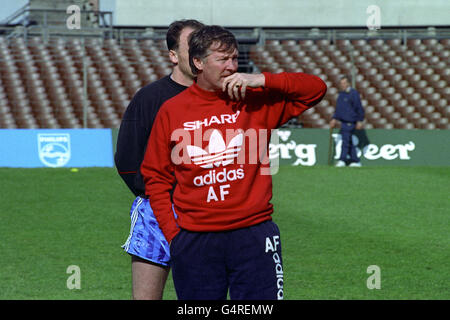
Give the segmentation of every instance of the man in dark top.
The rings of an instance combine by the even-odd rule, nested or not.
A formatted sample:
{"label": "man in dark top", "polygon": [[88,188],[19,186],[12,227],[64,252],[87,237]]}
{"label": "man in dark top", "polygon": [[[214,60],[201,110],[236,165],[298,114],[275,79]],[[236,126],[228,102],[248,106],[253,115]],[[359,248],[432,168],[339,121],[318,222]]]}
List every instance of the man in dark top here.
{"label": "man in dark top", "polygon": [[360,167],[361,164],[356,152],[356,147],[353,143],[352,136],[355,131],[362,129],[365,112],[362,106],[358,91],[350,86],[350,81],[348,76],[342,76],[339,82],[340,91],[338,97],[335,112],[330,123],[330,127],[333,128],[337,126],[337,119],[341,122],[342,149],[340,158],[336,165],[338,167],[342,167],[346,166],[347,156],[350,155],[350,162],[349,166],[356,167]]}
{"label": "man in dark top", "polygon": [[132,256],[132,289],[133,299],[162,299],[163,292],[169,271],[169,246],[161,231],[151,208],[149,200],[145,195],[145,187],[141,173],[140,168],[146,149],[148,140],[157,112],[164,102],[181,92],[193,83],[194,77],[189,65],[188,48],[188,37],[194,31],[204,25],[196,20],[183,20],[173,22],[169,27],[166,38],[170,59],[173,64],[173,69],[171,74],[142,88],[136,93],[125,112],[120,126],[115,157],[115,163],[119,174],[136,197],[130,210],[131,222],[130,234],[122,248]]}

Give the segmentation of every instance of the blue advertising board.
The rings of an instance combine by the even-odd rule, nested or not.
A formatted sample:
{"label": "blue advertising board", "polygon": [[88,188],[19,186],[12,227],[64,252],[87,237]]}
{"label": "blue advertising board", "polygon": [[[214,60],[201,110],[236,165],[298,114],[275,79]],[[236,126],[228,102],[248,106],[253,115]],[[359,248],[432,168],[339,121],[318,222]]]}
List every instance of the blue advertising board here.
{"label": "blue advertising board", "polygon": [[21,167],[25,168],[42,167],[113,167],[113,162],[112,139],[111,129],[0,129],[0,167]]}

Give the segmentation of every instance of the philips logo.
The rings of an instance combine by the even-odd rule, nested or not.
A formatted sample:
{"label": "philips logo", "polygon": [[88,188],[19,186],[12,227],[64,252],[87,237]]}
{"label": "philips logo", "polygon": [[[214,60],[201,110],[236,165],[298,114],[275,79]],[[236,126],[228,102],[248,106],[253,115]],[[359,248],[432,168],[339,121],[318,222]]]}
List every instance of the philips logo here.
{"label": "philips logo", "polygon": [[70,140],[70,134],[37,134],[39,158],[44,165],[48,167],[62,167],[67,164],[70,159],[71,155]]}

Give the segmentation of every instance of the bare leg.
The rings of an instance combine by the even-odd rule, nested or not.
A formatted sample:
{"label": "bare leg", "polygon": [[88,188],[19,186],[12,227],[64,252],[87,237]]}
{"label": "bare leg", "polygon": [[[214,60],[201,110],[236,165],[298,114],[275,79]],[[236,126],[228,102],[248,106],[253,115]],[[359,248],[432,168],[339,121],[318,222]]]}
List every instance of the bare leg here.
{"label": "bare leg", "polygon": [[160,300],[162,299],[164,287],[169,273],[170,268],[157,265],[132,255],[132,292],[134,300]]}

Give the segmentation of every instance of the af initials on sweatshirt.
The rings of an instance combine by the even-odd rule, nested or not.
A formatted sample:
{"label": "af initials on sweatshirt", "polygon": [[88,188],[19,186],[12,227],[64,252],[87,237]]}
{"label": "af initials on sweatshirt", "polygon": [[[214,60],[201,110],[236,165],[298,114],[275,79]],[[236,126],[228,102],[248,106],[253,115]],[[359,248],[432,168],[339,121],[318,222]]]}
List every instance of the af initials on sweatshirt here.
{"label": "af initials on sweatshirt", "polygon": [[[225,93],[205,91],[195,83],[183,92],[165,102],[158,114],[148,142],[147,150],[140,170],[144,177],[146,193],[149,197],[151,206],[166,239],[170,242],[181,228],[192,231],[226,231],[251,226],[270,219],[274,207],[270,202],[272,195],[272,180],[270,175],[261,174],[263,168],[270,168],[268,157],[268,148],[271,130],[279,127],[290,119],[297,116],[320,101],[326,93],[326,85],[321,79],[315,76],[302,73],[283,73],[277,74],[265,73],[265,87],[256,89],[248,88],[245,99],[237,102],[229,99]],[[172,200],[170,193],[175,181],[176,185]],[[175,220],[171,203],[177,215]]]}

